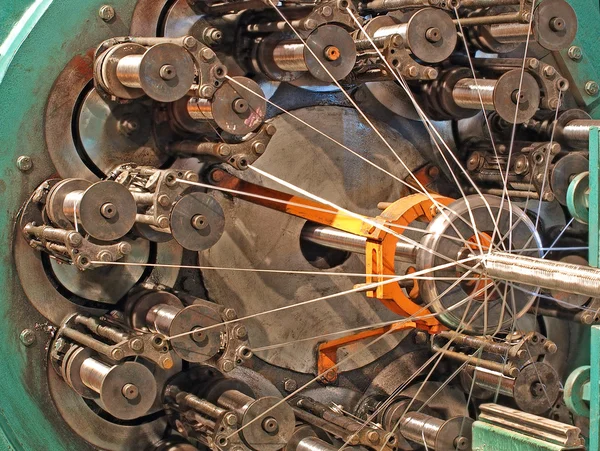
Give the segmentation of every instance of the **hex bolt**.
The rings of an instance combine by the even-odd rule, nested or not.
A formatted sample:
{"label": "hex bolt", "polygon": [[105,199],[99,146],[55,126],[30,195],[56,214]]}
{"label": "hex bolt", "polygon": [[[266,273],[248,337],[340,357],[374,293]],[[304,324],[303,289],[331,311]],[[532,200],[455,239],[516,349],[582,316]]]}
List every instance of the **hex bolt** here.
{"label": "hex bolt", "polygon": [[130,345],[131,349],[137,352],[141,352],[144,348],[144,344],[142,339],[138,338],[134,338],[130,343]]}
{"label": "hex bolt", "polygon": [[237,417],[234,413],[227,413],[224,418],[226,424],[230,426],[235,426],[237,423],[238,422]]}
{"label": "hex bolt", "polygon": [[177,71],[174,65],[166,64],[160,68],[159,73],[160,77],[164,80],[170,80],[174,79],[177,75]]}
{"label": "hex bolt", "polygon": [[115,360],[120,360],[124,358],[124,353],[122,349],[116,348],[118,349],[114,349],[111,353],[111,358],[113,358]]}
{"label": "hex bolt", "polygon": [[213,96],[215,91],[214,87],[210,85],[203,85],[200,89],[199,91],[200,95],[204,98],[209,98]]}
{"label": "hex bolt", "polygon": [[289,393],[294,392],[297,388],[297,382],[293,379],[285,379],[284,384],[284,390]]}
{"label": "hex bolt", "polygon": [[173,367],[174,363],[171,357],[170,356],[166,356],[160,359],[160,363],[163,369],[170,369]]}
{"label": "hex bolt", "polygon": [[218,147],[218,151],[219,155],[223,156],[227,156],[231,154],[231,147],[225,144],[220,144]]}
{"label": "hex bolt", "polygon": [[104,5],[100,7],[98,12],[99,16],[103,21],[108,22],[112,20],[115,16],[115,10],[112,6],[108,5]]}
{"label": "hex bolt", "polygon": [[163,207],[167,207],[170,205],[171,201],[168,195],[164,194],[162,194],[158,196],[158,203]]}
{"label": "hex bolt", "polygon": [[16,163],[18,169],[22,172],[26,172],[32,169],[33,165],[33,163],[31,157],[24,155],[23,156],[19,156]]}
{"label": "hex bolt", "polygon": [[593,81],[587,81],[585,84],[584,88],[586,93],[591,96],[595,96],[598,95],[599,90],[599,86],[597,82]]}
{"label": "hex bolt", "polygon": [[579,46],[574,45],[569,48],[567,53],[568,53],[569,58],[575,61],[577,61],[581,60],[583,55],[582,50]]}
{"label": "hex bolt", "polygon": [[317,27],[317,23],[314,19],[310,19],[310,18],[304,21],[304,28],[307,30],[312,30],[316,28]]}
{"label": "hex bolt", "polygon": [[124,255],[128,255],[131,251],[132,249],[130,244],[126,242],[121,242],[120,244],[119,242],[118,248],[119,252]]}
{"label": "hex bolt", "polygon": [[234,309],[230,308],[226,308],[223,312],[223,314],[227,321],[228,320],[232,320],[237,318],[237,315]]}
{"label": "hex bolt", "polygon": [[136,399],[139,395],[139,390],[137,386],[133,384],[129,383],[126,383],[122,388],[122,394],[126,399],[131,400]]}
{"label": "hex bolt", "polygon": [[230,360],[225,360],[222,364],[222,370],[225,372],[229,372],[233,370],[234,368],[234,363]]}
{"label": "hex bolt", "polygon": [[83,242],[83,238],[80,233],[74,232],[72,232],[68,234],[67,239],[68,244],[72,247],[76,248],[80,246]]}
{"label": "hex bolt", "polygon": [[268,124],[266,128],[266,131],[267,135],[272,136],[276,133],[277,129],[275,125],[271,124]]}
{"label": "hex bolt", "polygon": [[237,338],[242,339],[247,336],[247,328],[243,325],[238,325],[236,328],[235,333]]}
{"label": "hex bolt", "polygon": [[549,340],[547,340],[544,344],[544,348],[548,353],[553,354],[557,352],[557,345],[553,342]]}
{"label": "hex bolt", "polygon": [[418,69],[416,66],[412,66],[412,65],[408,67],[407,71],[408,75],[412,77],[416,77],[418,74]]}
{"label": "hex bolt", "polygon": [[554,67],[547,65],[549,66],[544,67],[543,72],[544,76],[548,78],[552,77],[556,72],[554,68]]}
{"label": "hex bolt", "polygon": [[380,439],[380,436],[378,432],[373,430],[373,431],[368,432],[367,437],[368,440],[373,443],[378,443]]}
{"label": "hex bolt", "polygon": [[425,74],[428,79],[432,80],[437,78],[439,73],[438,72],[436,69],[432,68],[428,68],[425,70]]}
{"label": "hex bolt", "polygon": [[169,227],[169,218],[166,216],[161,216],[157,218],[157,224],[159,228],[166,229]]}
{"label": "hex bolt", "polygon": [[538,59],[533,58],[529,60],[528,64],[531,69],[536,69],[538,68],[540,63]]}
{"label": "hex bolt", "polygon": [[97,256],[98,260],[104,262],[112,262],[113,260],[112,254],[108,251],[102,251],[97,254]]}
{"label": "hex bolt", "polygon": [[28,347],[34,344],[36,338],[35,335],[34,331],[30,329],[24,329],[20,334],[20,339],[23,344]]}
{"label": "hex bolt", "polygon": [[333,11],[331,7],[329,6],[324,6],[322,9],[321,14],[325,17],[330,17],[333,13]]}
{"label": "hex bolt", "polygon": [[209,62],[214,59],[215,55],[215,52],[211,49],[207,47],[204,47],[200,52],[200,54],[201,58],[207,62]]}
{"label": "hex bolt", "polygon": [[183,41],[184,46],[189,49],[192,49],[196,46],[197,42],[195,38],[191,36],[186,36]]}
{"label": "hex bolt", "polygon": [[264,143],[260,142],[257,142],[253,144],[252,147],[255,153],[260,155],[261,154],[266,150],[266,147]]}

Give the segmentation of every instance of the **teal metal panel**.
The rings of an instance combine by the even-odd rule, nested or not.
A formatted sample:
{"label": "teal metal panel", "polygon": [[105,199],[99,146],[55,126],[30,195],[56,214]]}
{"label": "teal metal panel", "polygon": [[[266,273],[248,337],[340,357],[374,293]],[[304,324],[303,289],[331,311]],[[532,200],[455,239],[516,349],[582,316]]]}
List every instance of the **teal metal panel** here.
{"label": "teal metal panel", "polygon": [[588,206],[589,204],[589,221],[588,226],[589,234],[589,252],[589,264],[595,267],[599,267],[600,263],[600,148],[599,129],[595,127],[590,129],[589,144],[589,189],[590,187]]}
{"label": "teal metal panel", "polygon": [[559,445],[550,443],[522,434],[480,421],[475,421],[473,425],[472,436],[472,451],[562,451],[567,449]]}
{"label": "teal metal panel", "polygon": [[[10,0],[3,1],[0,10],[0,47],[3,53],[0,62],[0,283],[2,289],[0,296],[0,353],[2,360],[0,367],[0,432],[0,449],[37,450],[87,449],[86,443],[76,438],[61,419],[54,407],[47,387],[46,348],[49,338],[45,320],[35,311],[23,293],[15,268],[12,252],[13,225],[19,208],[36,186],[55,172],[45,148],[44,131],[45,104],[55,79],[73,56],[84,53],[109,37],[127,35],[135,0],[116,0],[109,2],[117,11],[117,18],[109,23],[103,22],[98,15],[98,9],[106,1],[96,0]],[[19,340],[20,332],[26,328],[36,330],[36,344],[26,348]],[[19,172],[15,163],[20,154],[31,156],[34,169],[25,173]]]}
{"label": "teal metal panel", "polygon": [[591,346],[590,359],[592,363],[590,366],[590,429],[589,450],[600,450],[600,326],[593,326],[591,336]]}

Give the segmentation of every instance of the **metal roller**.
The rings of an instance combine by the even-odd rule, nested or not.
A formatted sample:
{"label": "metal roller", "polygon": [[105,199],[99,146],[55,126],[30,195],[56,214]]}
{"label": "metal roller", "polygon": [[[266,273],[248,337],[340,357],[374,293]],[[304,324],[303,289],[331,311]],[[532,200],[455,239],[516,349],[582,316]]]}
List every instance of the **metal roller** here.
{"label": "metal roller", "polygon": [[403,437],[412,442],[423,445],[428,449],[439,451],[452,450],[458,450],[462,451],[471,449],[471,431],[473,420],[468,417],[455,417],[448,420],[443,420],[420,412],[412,411],[405,413],[401,420],[399,430]]}
{"label": "metal roller", "polygon": [[99,240],[108,241],[121,238],[134,226],[136,214],[136,205],[133,197],[126,187],[113,181],[101,181],[93,184],[85,180],[79,179],[65,179],[54,186],[49,193],[46,207],[46,211],[50,220],[59,227],[69,229],[80,226],[91,236]]}
{"label": "metal roller", "polygon": [[196,71],[194,61],[190,54],[183,48],[172,43],[160,43],[148,48],[138,44],[127,43],[115,45],[98,57],[96,70],[97,76],[101,86],[114,96],[126,99],[134,99],[146,95],[155,100],[162,102],[172,102],[185,96],[191,88],[194,81]]}

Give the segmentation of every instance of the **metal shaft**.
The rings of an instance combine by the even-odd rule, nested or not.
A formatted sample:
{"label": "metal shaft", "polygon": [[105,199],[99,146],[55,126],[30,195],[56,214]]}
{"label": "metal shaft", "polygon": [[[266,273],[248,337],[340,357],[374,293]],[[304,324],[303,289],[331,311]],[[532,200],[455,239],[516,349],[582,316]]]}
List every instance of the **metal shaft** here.
{"label": "metal shaft", "polygon": [[452,96],[457,105],[463,108],[472,109],[481,109],[482,102],[485,109],[488,110],[494,110],[494,91],[498,80],[494,80],[480,79],[478,80],[466,78],[457,82],[452,92]]}
{"label": "metal shaft", "polygon": [[600,269],[591,267],[524,256],[500,252],[495,252],[481,257],[485,273],[488,277],[543,288],[595,297],[600,296]]}
{"label": "metal shaft", "polygon": [[273,49],[273,61],[281,70],[290,72],[301,71],[308,71],[308,68],[305,62],[304,53],[304,44],[300,41],[290,41],[288,42],[281,42]]}
{"label": "metal shaft", "polygon": [[490,27],[490,33],[498,42],[505,43],[518,43],[526,41],[527,37],[530,33],[530,28],[528,23],[507,23],[503,24],[492,24]]}
{"label": "metal shaft", "polygon": [[[308,437],[301,440],[298,444],[295,451],[337,451],[339,448],[323,441],[318,438],[314,437]],[[353,446],[346,449],[355,449]]]}
{"label": "metal shaft", "polygon": [[[311,225],[305,227],[302,232],[301,237],[303,240],[323,246],[351,252],[365,254],[366,238],[336,229],[336,228],[318,225]],[[415,262],[417,250],[417,246],[400,240],[396,245],[396,260],[411,263]]]}

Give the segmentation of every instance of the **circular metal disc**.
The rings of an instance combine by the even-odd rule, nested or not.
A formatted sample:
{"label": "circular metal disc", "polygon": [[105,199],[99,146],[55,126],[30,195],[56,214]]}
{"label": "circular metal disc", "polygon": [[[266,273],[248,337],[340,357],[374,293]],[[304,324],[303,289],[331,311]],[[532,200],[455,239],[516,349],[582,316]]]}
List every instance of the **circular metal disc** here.
{"label": "circular metal disc", "polygon": [[[539,3],[534,14],[535,32],[535,36],[538,43],[547,50],[556,51],[566,48],[572,43],[576,35],[578,26],[577,16],[573,8],[564,0],[544,0]],[[563,23],[561,29],[555,30],[552,25],[555,20],[559,20]]]}
{"label": "circular metal disc", "polygon": [[[541,362],[527,364],[520,372],[515,380],[514,391],[514,399],[521,410],[531,413],[539,415],[551,409],[558,397],[560,392],[560,381],[557,373],[551,365]],[[542,383],[543,389],[536,391],[532,390],[532,383]]]}
{"label": "circular metal disc", "polygon": [[[100,394],[100,402],[102,407],[113,416],[125,420],[129,420],[137,418],[146,414],[151,407],[157,395],[157,385],[154,377],[151,371],[145,366],[136,362],[126,362],[113,367],[109,372],[102,384],[102,390]],[[127,399],[122,393],[123,387],[127,384],[132,384],[136,386],[139,392],[135,398],[131,399]]]}
{"label": "circular metal disc", "polygon": [[[144,272],[144,266],[131,265],[110,265],[102,266],[86,271],[81,271],[75,266],[60,263],[54,259],[50,259],[50,265],[53,273],[59,283],[70,292],[84,299],[109,304],[116,304],[140,279]],[[130,263],[147,263],[150,255],[150,244],[145,239],[138,239],[134,240],[127,238],[123,240],[131,245],[132,250],[119,262]]]}
{"label": "circular metal disc", "polygon": [[[305,47],[304,52],[305,63],[310,73],[316,78],[322,81],[329,82],[333,82],[332,77],[337,81],[346,77],[354,67],[356,60],[356,48],[353,39],[349,33],[341,27],[334,25],[322,25],[312,32],[306,40],[306,44],[312,52]],[[335,46],[339,51],[339,58],[333,61],[328,60],[325,56],[326,49],[331,46]]]}
{"label": "circular metal disc", "polygon": [[[147,50],[142,59],[139,70],[140,84],[145,93],[151,98],[160,102],[172,102],[185,96],[189,91],[194,81],[195,75],[195,67],[194,62],[189,52],[177,45],[169,43],[161,43],[154,46]],[[167,65],[173,66],[175,73],[175,77],[168,79],[162,78],[160,74],[162,67]]]}
{"label": "circular metal disc", "polygon": [[[131,193],[125,186],[113,181],[101,181],[95,183],[86,190],[79,204],[78,221],[89,235],[99,240],[108,241],[119,239],[129,232],[135,223],[137,211],[136,203]],[[107,218],[101,212],[101,208],[107,204],[112,204],[111,211],[114,216]]]}
{"label": "circular metal disc", "polygon": [[[253,164],[261,169],[357,213],[375,216],[379,213],[377,202],[397,200],[401,195],[402,185],[356,157],[349,158],[348,152],[316,132],[306,128],[298,128],[296,120],[287,115],[279,115],[273,121],[278,130],[269,143],[269,149]],[[318,341],[306,339],[367,324],[398,319],[382,303],[367,299],[363,293],[352,293],[345,296],[246,321],[251,348],[266,346],[288,341],[303,340],[293,345],[260,352],[256,355],[271,364],[305,373],[313,373],[317,368],[315,346]],[[200,253],[200,265],[223,267],[315,271],[314,267],[303,256],[300,244],[300,236],[305,220],[238,199],[231,199],[215,192],[228,217],[223,236],[209,251]],[[284,307],[349,289],[366,279],[329,276],[313,276],[302,274],[273,274],[252,272],[204,271],[203,278],[211,299],[224,306],[233,308],[242,316],[264,311],[266,298],[270,308]],[[331,137],[400,178],[408,176],[395,157],[354,109],[332,106],[295,109],[294,114],[308,123],[317,126]],[[374,124],[410,169],[414,170],[424,164],[421,154],[403,137],[384,123],[374,120]],[[386,337],[352,359],[342,363],[341,372],[367,365],[396,346],[403,337],[402,332]],[[354,254],[342,264],[328,271],[344,273],[365,273],[364,257]],[[244,171],[244,180],[281,191],[281,186],[250,171]],[[364,345],[360,343],[339,350],[339,355],[356,350]],[[359,133],[346,133],[357,129]]]}
{"label": "circular metal disc", "polygon": [[152,117],[151,108],[139,100],[129,103],[122,103],[112,102],[100,96],[95,88],[87,94],[81,107],[78,119],[78,136],[89,159],[106,175],[117,166],[123,164],[133,162],[143,166],[161,167],[167,160],[168,156],[157,149],[152,136]]}
{"label": "circular metal disc", "polygon": [[[266,101],[261,97],[265,97],[259,85],[252,80],[245,77],[233,77],[234,82],[226,81],[216,92],[213,98],[212,105],[212,112],[214,120],[221,129],[235,135],[244,135],[257,129],[263,122],[266,112]],[[233,103],[239,99],[244,100],[248,107],[244,113],[237,113],[233,108]],[[253,94],[253,92],[258,94],[259,96]]]}
{"label": "circular metal disc", "polygon": [[[541,242],[534,225],[524,212],[513,204],[511,213],[507,203],[502,201],[499,197],[487,195],[483,197],[474,195],[457,200],[448,206],[447,215],[452,223],[448,221],[444,215],[438,214],[430,223],[427,229],[430,233],[425,234],[420,243],[424,246],[418,251],[416,267],[420,270],[441,265],[458,258],[465,246],[462,240],[467,240],[475,235],[470,218],[470,210],[479,232],[493,236],[496,221],[499,216],[498,226],[499,234],[505,235],[512,229],[511,249],[541,248]],[[490,333],[499,327],[510,327],[513,322],[513,314],[518,317],[524,315],[535,300],[539,290],[525,285],[522,290],[508,286],[507,294],[508,304],[498,298],[497,293],[484,301],[463,302],[460,307],[453,308],[457,304],[469,298],[471,294],[460,284],[456,284],[451,280],[432,279],[419,281],[420,293],[424,304],[430,305],[431,310],[439,314],[438,319],[447,326],[454,329],[462,325],[467,332],[485,334]],[[435,271],[431,276],[457,279],[460,275],[456,267]],[[541,251],[523,251],[521,255],[541,257]],[[495,281],[496,289],[503,294],[505,289],[505,282]],[[511,307],[511,312],[506,307],[509,303]],[[446,256],[442,258],[433,252]],[[501,204],[503,212],[499,214]]]}
{"label": "circular metal disc", "polygon": [[[468,417],[463,416],[459,416],[450,419],[443,424],[437,434],[435,442],[435,450],[447,450],[462,451],[471,450],[472,434],[472,425],[474,420]],[[460,437],[461,443],[457,441]]]}
{"label": "circular metal disc", "polygon": [[562,205],[567,206],[567,191],[570,183],[574,176],[589,170],[589,161],[583,153],[570,153],[559,159],[553,167],[550,178],[550,183],[555,197]]}
{"label": "circular metal disc", "polygon": [[[184,360],[196,363],[204,362],[210,359],[216,355],[220,348],[221,343],[221,334],[224,329],[224,327],[216,327],[202,332],[200,338],[195,338],[190,334],[171,340],[171,344],[175,352]],[[221,318],[217,316],[213,310],[201,305],[192,305],[183,309],[174,317],[169,330],[169,335],[173,336],[184,333],[189,332],[195,328],[203,328],[221,323]]]}
{"label": "circular metal disc", "polygon": [[[286,445],[293,435],[295,424],[295,416],[291,407],[285,402],[281,403],[281,399],[267,395],[253,402],[243,415],[242,426],[244,428],[241,433],[244,441],[253,449],[259,451],[275,451],[279,450]],[[277,429],[271,433],[266,432],[262,426],[263,421],[269,417],[276,418],[278,425]],[[258,417],[261,417],[250,425],[249,423]],[[272,409],[266,414],[262,415],[267,409]],[[278,403],[278,407],[273,407]]]}
{"label": "circular metal disc", "polygon": [[[456,27],[451,17],[442,10],[433,8],[424,8],[415,13],[410,19],[407,25],[406,39],[410,49],[414,56],[423,61],[429,63],[435,63],[443,61],[449,57],[455,49],[457,41],[457,34]],[[437,35],[438,39],[435,43],[428,40],[426,34],[431,28],[437,28],[438,32]]]}
{"label": "circular metal disc", "polygon": [[90,399],[97,399],[99,395],[93,390],[85,385],[81,379],[80,372],[80,368],[84,360],[92,356],[95,352],[88,348],[77,346],[72,346],[65,354],[61,368],[62,375],[66,382],[82,397]]}
{"label": "circular metal disc", "polygon": [[587,225],[589,216],[588,200],[589,186],[589,171],[586,171],[577,175],[570,183],[567,192],[567,205],[569,212],[576,221]]}
{"label": "circular metal disc", "polygon": [[540,102],[540,88],[536,80],[531,74],[527,73],[521,74],[521,69],[514,69],[504,74],[500,77],[494,90],[493,99],[495,108],[500,117],[510,123],[515,123],[515,112],[517,105],[513,99],[518,93],[519,87],[521,83],[521,99],[518,104],[518,112],[516,116],[516,123],[522,123],[532,118],[538,109]]}
{"label": "circular metal disc", "polygon": [[[172,210],[171,215],[170,226],[173,237],[183,248],[195,251],[200,251],[208,249],[214,245],[220,239],[224,229],[225,219],[222,207],[214,197],[205,193],[195,192],[183,196],[175,205]],[[196,216],[204,216],[202,228],[195,228],[192,224]]]}

